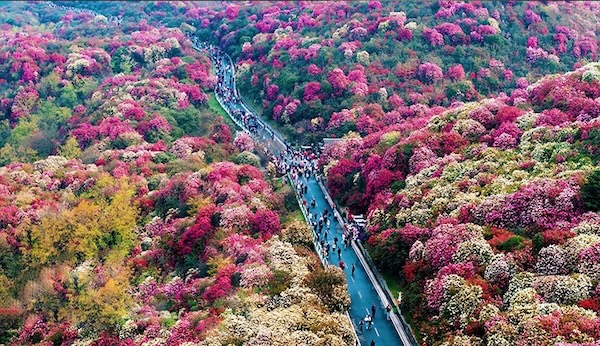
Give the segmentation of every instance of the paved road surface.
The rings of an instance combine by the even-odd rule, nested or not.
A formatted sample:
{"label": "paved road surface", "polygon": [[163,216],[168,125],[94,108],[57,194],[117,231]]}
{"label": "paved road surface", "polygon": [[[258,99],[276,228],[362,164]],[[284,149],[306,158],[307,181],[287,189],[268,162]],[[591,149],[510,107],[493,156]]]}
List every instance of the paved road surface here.
{"label": "paved road surface", "polygon": [[[400,338],[391,322],[386,319],[385,307],[381,305],[381,302],[376,291],[373,286],[353,249],[349,245],[347,249],[342,249],[341,258],[332,251],[329,255],[329,262],[332,264],[338,264],[341,259],[347,265],[345,269],[351,301],[350,315],[363,345],[370,345],[371,340],[375,341],[376,345],[402,345]],[[302,178],[303,182],[307,183],[308,189],[305,199],[309,202],[313,197],[316,201],[316,210],[320,210],[329,209],[331,215],[333,215],[333,211],[329,206],[322,191],[314,177],[312,175],[310,179]],[[376,305],[376,311],[373,325],[369,331],[365,327],[361,332],[358,327],[360,319],[365,317],[370,311],[372,303]],[[339,239],[339,244],[341,244],[342,234],[342,227],[334,217],[330,215],[331,231],[328,235],[329,242],[332,243],[335,236]],[[353,263],[356,269],[353,277],[350,269]]]}
{"label": "paved road surface", "polygon": [[[341,259],[346,265],[346,273],[351,301],[350,315],[362,344],[368,346],[373,339],[376,345],[386,346],[403,345],[399,335],[392,323],[386,319],[385,307],[383,306],[379,297],[365,270],[361,264],[354,250],[350,246],[343,251],[339,259],[336,252],[331,251],[328,259],[330,264],[338,265]],[[226,90],[217,95],[219,100],[233,120],[246,129],[242,120],[233,115],[237,109],[254,115],[259,125],[256,131],[247,131],[260,140],[258,144],[266,147],[273,153],[278,154],[286,151],[286,146],[280,135],[261,120],[256,113],[238,99],[226,100],[222,93],[227,93],[240,97],[235,87],[234,67],[230,58],[212,46],[209,50],[214,63],[219,61],[221,65],[219,71],[223,71],[219,77]],[[316,210],[323,211],[327,208],[332,216],[334,211],[330,207],[321,188],[313,176],[308,180],[304,177],[300,179],[308,185],[308,192],[304,197],[307,201],[316,200]],[[341,244],[343,228],[335,217],[330,216],[331,230],[328,235],[328,240],[332,245],[335,235],[339,240],[339,244]],[[376,312],[373,324],[370,329],[366,329],[366,323],[361,332],[358,322],[370,313],[372,304],[376,304]],[[353,277],[350,269],[353,263],[356,269]],[[207,46],[195,44],[197,49],[203,49]]]}

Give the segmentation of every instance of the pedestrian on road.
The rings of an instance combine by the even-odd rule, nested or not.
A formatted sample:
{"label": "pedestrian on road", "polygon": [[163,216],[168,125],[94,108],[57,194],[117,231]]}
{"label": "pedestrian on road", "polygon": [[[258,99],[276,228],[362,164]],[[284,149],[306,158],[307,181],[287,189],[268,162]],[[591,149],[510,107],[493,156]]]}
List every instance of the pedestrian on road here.
{"label": "pedestrian on road", "polygon": [[375,317],[376,309],[376,305],[374,304],[372,304],[371,309],[373,319]]}
{"label": "pedestrian on road", "polygon": [[367,314],[364,319],[365,319],[365,323],[367,324],[367,330],[369,330],[371,326],[372,321],[372,317],[367,312]]}
{"label": "pedestrian on road", "polygon": [[373,339],[370,344],[370,346],[375,346],[375,342]]}
{"label": "pedestrian on road", "polygon": [[340,260],[339,265],[342,270],[345,270],[345,263],[342,261],[341,262]]}
{"label": "pedestrian on road", "polygon": [[341,258],[341,249],[339,246],[337,249],[338,258]]}
{"label": "pedestrian on road", "polygon": [[359,328],[361,333],[363,331],[364,321],[363,319],[360,319],[359,324]]}
{"label": "pedestrian on road", "polygon": [[353,264],[352,263],[351,270],[351,275],[354,276],[355,269],[355,265]]}
{"label": "pedestrian on road", "polygon": [[390,305],[388,304],[386,308],[387,319],[388,321],[392,318],[390,316],[391,310],[392,310]]}

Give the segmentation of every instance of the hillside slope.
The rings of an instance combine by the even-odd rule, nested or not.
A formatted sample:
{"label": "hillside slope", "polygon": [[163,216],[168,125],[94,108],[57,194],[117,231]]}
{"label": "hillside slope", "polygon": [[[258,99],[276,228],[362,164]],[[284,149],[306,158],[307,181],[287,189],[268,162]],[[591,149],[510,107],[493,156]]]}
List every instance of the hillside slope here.
{"label": "hillside slope", "polygon": [[600,187],[600,64],[592,63],[569,73],[545,78],[527,88],[517,89],[510,96],[457,105],[436,115],[426,115],[401,122],[363,137],[349,135],[326,150],[321,160],[330,191],[355,212],[368,212],[368,233],[364,235],[372,255],[381,268],[399,280],[406,295],[406,310],[419,321],[417,327],[430,341],[469,342],[473,344],[554,344],[558,342],[590,344],[599,339],[600,285],[600,220],[598,198]]}

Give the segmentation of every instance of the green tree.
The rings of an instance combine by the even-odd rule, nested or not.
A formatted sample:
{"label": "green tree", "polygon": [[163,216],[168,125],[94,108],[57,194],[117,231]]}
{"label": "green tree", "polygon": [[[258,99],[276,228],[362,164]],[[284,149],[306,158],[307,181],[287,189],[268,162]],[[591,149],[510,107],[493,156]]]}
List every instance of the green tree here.
{"label": "green tree", "polygon": [[584,203],[586,208],[591,211],[600,211],[600,170],[594,170],[587,178],[586,183],[582,185],[581,190],[581,197]]}
{"label": "green tree", "polygon": [[128,47],[119,47],[112,55],[111,59],[110,66],[114,73],[122,73],[129,74],[132,70],[135,63],[134,59],[132,58]]}
{"label": "green tree", "polygon": [[94,282],[93,278],[86,286],[84,290],[71,301],[71,320],[81,323],[87,329],[93,332],[101,331],[105,330],[114,331],[121,325],[128,312],[128,310],[134,301],[128,292],[129,288],[129,281],[130,273],[125,268],[117,268],[113,269],[114,275],[103,283]]}
{"label": "green tree", "polygon": [[63,86],[58,99],[58,103],[59,105],[64,107],[73,108],[78,102],[77,93],[72,83],[68,83],[67,85]]}

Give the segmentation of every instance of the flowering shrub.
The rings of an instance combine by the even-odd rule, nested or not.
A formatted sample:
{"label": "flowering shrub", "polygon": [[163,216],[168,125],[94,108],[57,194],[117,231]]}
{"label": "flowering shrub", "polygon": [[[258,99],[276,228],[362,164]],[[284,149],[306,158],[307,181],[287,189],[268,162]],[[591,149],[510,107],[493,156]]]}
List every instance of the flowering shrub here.
{"label": "flowering shrub", "polygon": [[[312,133],[320,137],[334,135],[338,137],[354,129],[350,124],[344,129],[311,127],[307,121],[322,113],[327,123],[331,115],[362,102],[382,105],[386,112],[408,113],[408,109],[391,108],[379,94],[383,87],[389,95],[397,94],[406,105],[449,106],[454,102],[474,101],[504,92],[508,95],[516,88],[524,88],[523,84],[515,82],[520,78],[536,79],[547,74],[568,71],[577,62],[583,62],[597,53],[597,38],[591,34],[595,29],[593,23],[599,8],[589,4],[553,3],[549,7],[539,4],[516,2],[505,5],[473,3],[447,4],[443,1],[424,4],[413,2],[404,5],[415,10],[401,12],[390,3],[382,2],[378,5],[319,3],[263,5],[250,8],[238,7],[236,20],[231,20],[231,9],[203,8],[203,12],[190,8],[185,19],[197,20],[201,25],[199,37],[208,37],[214,43],[224,48],[234,59],[240,58],[238,85],[253,99],[262,99],[263,113],[280,123],[293,125],[284,132],[297,142],[311,142],[305,134]],[[497,148],[511,148],[516,144],[513,139],[498,134]],[[300,111],[281,116],[293,97],[299,100],[294,105]],[[380,119],[367,115],[377,128],[386,125]],[[562,13],[566,18],[560,19],[547,13]],[[265,83],[258,83],[258,76],[263,76]],[[354,78],[358,70],[364,78]],[[358,117],[350,122],[358,126]]]}
{"label": "flowering shrub", "polygon": [[[527,3],[434,2],[402,5],[412,9],[399,13],[394,3],[371,1],[367,3],[316,2],[212,6],[196,3],[139,3],[129,7],[82,4],[125,18],[120,26],[110,25],[104,16],[67,12],[36,3],[28,10],[14,3],[6,6],[9,17],[0,38],[0,112],[5,116],[0,131],[0,228],[0,287],[1,304],[0,341],[111,344],[352,344],[351,332],[335,309],[349,303],[342,277],[329,268],[316,272],[309,253],[279,240],[277,233],[297,246],[310,246],[310,234],[284,223],[284,189],[274,191],[261,175],[252,142],[241,133],[234,140],[229,129],[209,107],[208,91],[217,84],[207,57],[190,49],[183,31],[213,42],[237,60],[236,82],[247,99],[262,101],[263,114],[286,126],[283,132],[299,142],[313,142],[326,135],[343,139],[324,151],[319,161],[333,197],[351,212],[368,215],[367,244],[374,260],[398,277],[416,328],[427,334],[429,343],[515,345],[591,342],[597,340],[598,220],[594,200],[594,172],[598,162],[599,64],[581,65],[597,56],[597,4],[580,2]],[[11,280],[24,283],[22,293],[11,284]]]}
{"label": "flowering shrub", "polygon": [[[517,81],[522,89],[520,105],[516,107],[516,99],[501,96],[479,102],[460,104],[444,109],[405,113],[399,121],[369,132],[360,140],[358,149],[350,151],[340,146],[328,148],[322,163],[332,193],[353,212],[357,204],[346,202],[344,192],[354,189],[353,200],[368,196],[369,203],[363,207],[368,216],[368,247],[373,259],[385,270],[402,271],[399,279],[413,316],[421,320],[420,326],[440,340],[448,340],[445,333],[483,336],[487,340],[519,344],[517,340],[533,340],[540,321],[555,312],[565,313],[571,309],[579,309],[575,323],[588,323],[597,304],[592,292],[597,280],[598,217],[591,198],[598,159],[594,142],[588,137],[592,127],[598,125],[596,115],[583,121],[580,105],[588,103],[590,95],[597,96],[589,75],[598,69],[594,63],[567,74],[544,79],[530,85],[524,78]],[[404,182],[394,190],[386,177],[394,175]],[[556,317],[557,328],[569,328],[563,318]],[[499,61],[490,61],[490,71],[503,68]],[[378,184],[389,185],[388,189],[368,189]],[[405,228],[411,229],[417,225],[420,232],[404,233]],[[591,340],[597,335],[590,330],[585,336]],[[352,119],[353,113],[347,113],[345,119]]]}
{"label": "flowering shrub", "polygon": [[428,83],[432,83],[442,79],[443,75],[443,71],[440,67],[433,63],[426,62],[420,65],[418,69],[418,74],[422,81]]}
{"label": "flowering shrub", "polygon": [[[31,6],[9,5],[4,15],[13,18],[0,35],[0,73],[0,112],[4,117],[0,139],[0,331],[0,344],[180,345],[192,343],[225,344],[235,339],[248,344],[261,341],[266,329],[276,337],[286,334],[286,342],[346,345],[355,344],[350,324],[336,309],[349,303],[344,274],[334,272],[337,284],[329,291],[310,283],[309,275],[319,261],[310,249],[313,239],[284,233],[283,237],[295,245],[278,240],[282,229],[294,229],[288,224],[296,210],[284,204],[290,188],[274,188],[257,167],[231,162],[261,161],[253,152],[254,142],[245,132],[232,136],[229,128],[208,104],[208,91],[217,84],[208,55],[192,50],[182,32],[190,27],[168,28],[155,22],[176,13],[200,18],[198,27],[208,27],[206,8],[193,4],[141,4],[128,7],[119,26],[104,17],[72,12],[40,3]],[[241,6],[230,4],[221,18],[233,24],[244,16]],[[302,101],[290,98],[284,105],[285,116],[293,117]],[[309,60],[319,56],[320,44],[311,45],[305,56]],[[131,13],[148,13],[147,19],[131,21]],[[319,89],[314,90],[312,102],[320,102]],[[236,328],[242,325],[247,332],[242,338]],[[262,29],[268,31],[272,24],[266,18]],[[275,87],[273,99],[280,97]],[[356,81],[365,78],[355,73]]]}
{"label": "flowering shrub", "polygon": [[234,141],[234,145],[241,151],[253,151],[254,149],[254,143],[252,139],[247,133],[243,132],[237,132]]}

